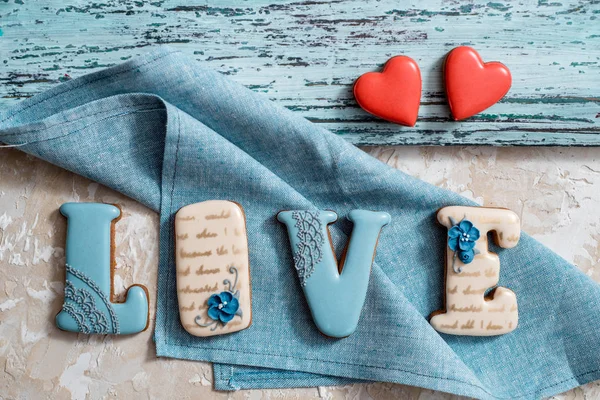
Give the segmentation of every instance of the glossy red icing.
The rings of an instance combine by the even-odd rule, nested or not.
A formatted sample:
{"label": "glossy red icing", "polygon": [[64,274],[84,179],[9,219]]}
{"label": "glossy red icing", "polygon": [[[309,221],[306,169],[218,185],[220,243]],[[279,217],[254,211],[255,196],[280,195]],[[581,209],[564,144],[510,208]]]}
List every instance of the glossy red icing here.
{"label": "glossy red icing", "polygon": [[359,105],[369,113],[389,121],[408,126],[414,126],[416,122],[420,103],[421,91],[421,77],[419,67],[414,60],[406,56],[397,56],[392,58],[386,63],[382,72],[369,72],[362,75],[358,78],[354,86],[354,95]]}
{"label": "glossy red icing", "polygon": [[454,48],[447,56],[445,62],[445,86],[451,112],[455,120],[461,120],[472,116],[488,108],[500,100],[508,91],[511,85],[511,75],[509,69],[501,63],[497,62],[484,63],[479,54],[472,48],[465,46]]}

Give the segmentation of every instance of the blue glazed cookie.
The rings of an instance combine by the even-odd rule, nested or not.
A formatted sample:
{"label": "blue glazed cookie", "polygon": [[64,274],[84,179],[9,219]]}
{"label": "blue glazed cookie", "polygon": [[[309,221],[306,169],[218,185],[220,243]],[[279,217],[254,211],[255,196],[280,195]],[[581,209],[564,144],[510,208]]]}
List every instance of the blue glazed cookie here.
{"label": "blue glazed cookie", "polygon": [[119,208],[110,204],[88,203],[67,203],[61,206],[60,211],[67,219],[65,300],[62,309],[56,316],[56,325],[61,330],[91,334],[129,334],[141,332],[147,328],[149,319],[149,304],[147,288],[135,284],[128,289],[125,303],[114,303],[113,283],[114,255],[114,224],[120,218],[121,212]]}
{"label": "blue glazed cookie", "polygon": [[347,218],[354,223],[353,233],[339,265],[329,239],[328,225],[336,221],[338,215],[332,211],[312,210],[281,211],[276,218],[286,225],[294,257],[294,264],[314,321],[320,331],[327,336],[335,338],[342,338],[350,335],[356,330],[366,296],[372,263],[381,229],[390,222],[391,218],[388,213],[363,210],[352,210]]}

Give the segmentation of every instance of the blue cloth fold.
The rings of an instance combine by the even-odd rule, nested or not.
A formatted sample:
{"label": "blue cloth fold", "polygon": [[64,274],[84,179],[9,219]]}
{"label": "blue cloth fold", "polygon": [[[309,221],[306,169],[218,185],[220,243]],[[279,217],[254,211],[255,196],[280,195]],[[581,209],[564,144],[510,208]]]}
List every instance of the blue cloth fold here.
{"label": "blue cloth fold", "polygon": [[[0,112],[0,141],[113,188],[160,212],[160,263],[155,338],[157,355],[215,362],[215,388],[222,389],[284,387],[344,384],[358,379],[395,382],[481,398],[539,398],[600,378],[600,287],[581,272],[525,234],[516,249],[493,249],[501,258],[501,285],[511,288],[519,299],[520,325],[513,333],[496,337],[462,337],[439,334],[429,326],[427,315],[442,307],[443,270],[446,230],[435,223],[435,211],[446,205],[473,205],[470,201],[454,193],[431,186],[383,164],[329,132],[172,50],[163,49],[128,62],[66,83]],[[229,335],[201,339],[185,333],[179,322],[175,285],[173,215],[183,205],[210,199],[227,199],[242,203],[247,216],[253,301],[253,324],[249,329]],[[285,228],[274,219],[279,210],[316,208],[335,210],[342,217],[355,208],[387,211],[393,221],[383,229],[372,271],[369,290],[357,331],[347,339],[335,340],[322,336],[313,324],[296,276]],[[343,218],[330,229],[335,248],[344,247],[353,226]]]}

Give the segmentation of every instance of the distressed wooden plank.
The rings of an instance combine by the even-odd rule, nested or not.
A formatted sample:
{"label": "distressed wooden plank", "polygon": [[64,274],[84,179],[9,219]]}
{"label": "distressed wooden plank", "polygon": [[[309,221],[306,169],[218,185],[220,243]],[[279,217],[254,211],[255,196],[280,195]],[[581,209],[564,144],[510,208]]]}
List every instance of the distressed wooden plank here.
{"label": "distressed wooden plank", "polygon": [[[197,1],[141,1],[113,0],[102,2],[49,0],[42,2],[14,0],[0,0],[0,106],[7,106],[71,78],[121,62],[161,44],[169,44],[196,58],[205,66],[229,75],[253,90],[264,93],[274,101],[360,145],[401,144],[451,145],[456,144],[592,146],[600,143],[600,0],[589,0],[504,2],[427,0],[409,3],[384,0],[379,2],[349,1],[287,1],[272,5],[266,0],[239,2],[228,0],[213,8]],[[504,100],[478,116],[462,122],[451,121],[443,91],[442,66],[444,55],[454,47],[463,44],[474,46],[486,60],[498,60],[508,65],[513,74],[513,87]],[[423,77],[423,94],[417,127],[409,128],[383,122],[357,107],[351,92],[353,82],[361,73],[379,69],[390,56],[407,54],[419,62]]]}

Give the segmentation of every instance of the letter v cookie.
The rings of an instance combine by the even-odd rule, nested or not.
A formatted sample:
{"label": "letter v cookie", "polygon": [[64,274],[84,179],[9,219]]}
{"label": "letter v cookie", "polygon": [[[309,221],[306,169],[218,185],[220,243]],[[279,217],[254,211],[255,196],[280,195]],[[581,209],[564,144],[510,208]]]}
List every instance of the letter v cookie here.
{"label": "letter v cookie", "polygon": [[354,223],[353,231],[341,261],[338,264],[329,236],[328,225],[337,220],[337,214],[331,211],[313,210],[281,211],[277,216],[278,221],[286,225],[291,246],[294,253],[294,264],[315,324],[324,335],[336,338],[346,337],[353,333],[357,327],[366,296],[371,269],[381,228],[390,222],[391,217],[388,213],[363,210],[352,210],[348,215],[348,219]]}
{"label": "letter v cookie", "polygon": [[121,215],[120,208],[109,204],[91,203],[67,203],[60,206],[60,211],[67,219],[65,300],[62,309],[56,316],[56,324],[61,330],[91,334],[130,334],[140,332],[146,329],[148,325],[149,303],[147,289],[141,285],[134,285],[128,288],[125,303],[113,303],[114,294],[112,278],[115,265],[114,258],[114,225]]}
{"label": "letter v cookie", "polygon": [[222,200],[211,200],[185,206],[178,211],[175,217],[177,290],[181,323],[186,331],[195,336],[205,337],[235,332],[248,328],[251,324],[251,294],[248,246],[244,211],[238,203]]}

